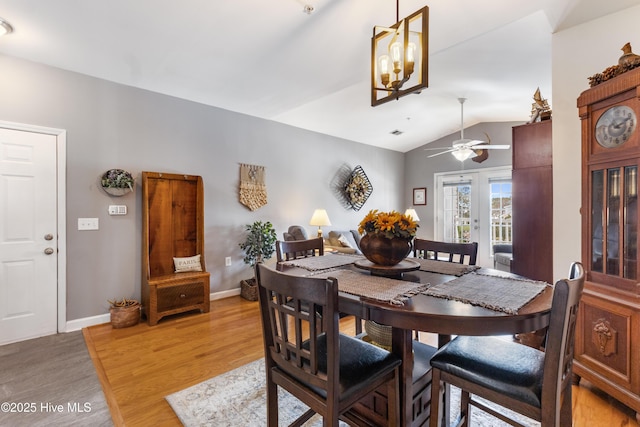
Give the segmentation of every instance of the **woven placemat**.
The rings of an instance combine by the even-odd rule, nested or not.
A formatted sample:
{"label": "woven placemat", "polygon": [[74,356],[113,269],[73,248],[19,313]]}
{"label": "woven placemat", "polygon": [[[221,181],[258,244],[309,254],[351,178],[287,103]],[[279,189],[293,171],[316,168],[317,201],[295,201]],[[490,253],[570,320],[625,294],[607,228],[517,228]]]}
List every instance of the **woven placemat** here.
{"label": "woven placemat", "polygon": [[324,256],[315,256],[290,260],[281,262],[282,265],[292,267],[297,267],[305,269],[309,271],[317,271],[335,268],[351,264],[360,259],[364,259],[364,257],[360,255],[342,254],[328,254]]}
{"label": "woven placemat", "polygon": [[403,305],[412,296],[425,291],[429,286],[416,283],[365,274],[348,270],[338,270],[330,272],[325,272],[315,275],[315,277],[335,277],[338,281],[338,288],[342,292],[375,300],[389,303],[395,305]]}
{"label": "woven placemat", "polygon": [[431,296],[459,301],[510,314],[517,314],[518,310],[542,292],[549,284],[542,282],[523,279],[516,279],[471,273],[448,282],[430,287],[423,294]]}
{"label": "woven placemat", "polygon": [[412,260],[417,261],[420,265],[420,271],[432,272],[449,275],[461,276],[468,273],[476,270],[480,268],[479,266],[474,266],[450,262],[417,258],[412,258]]}

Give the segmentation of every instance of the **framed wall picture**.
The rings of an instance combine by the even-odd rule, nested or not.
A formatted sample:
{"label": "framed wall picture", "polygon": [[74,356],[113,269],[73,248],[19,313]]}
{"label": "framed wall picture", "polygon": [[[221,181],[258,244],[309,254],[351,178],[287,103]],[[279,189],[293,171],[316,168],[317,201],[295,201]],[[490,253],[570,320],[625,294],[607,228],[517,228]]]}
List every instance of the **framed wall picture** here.
{"label": "framed wall picture", "polygon": [[414,188],[413,191],[413,205],[426,205],[426,192],[427,192],[426,188]]}

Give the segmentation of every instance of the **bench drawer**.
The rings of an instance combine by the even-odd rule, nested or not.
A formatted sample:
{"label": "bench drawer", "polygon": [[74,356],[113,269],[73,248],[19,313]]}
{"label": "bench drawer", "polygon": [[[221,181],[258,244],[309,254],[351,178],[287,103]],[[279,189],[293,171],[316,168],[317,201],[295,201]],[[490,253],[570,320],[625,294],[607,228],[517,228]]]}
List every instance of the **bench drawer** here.
{"label": "bench drawer", "polygon": [[166,287],[157,288],[157,311],[162,312],[200,304],[204,304],[205,287],[203,282],[197,282],[188,284]]}

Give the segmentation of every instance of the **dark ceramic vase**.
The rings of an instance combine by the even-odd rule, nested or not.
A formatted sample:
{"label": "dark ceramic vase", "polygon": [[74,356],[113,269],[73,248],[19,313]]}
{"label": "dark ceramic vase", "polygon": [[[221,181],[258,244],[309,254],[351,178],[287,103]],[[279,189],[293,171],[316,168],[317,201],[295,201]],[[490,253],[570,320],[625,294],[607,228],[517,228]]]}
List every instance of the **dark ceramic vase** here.
{"label": "dark ceramic vase", "polygon": [[392,266],[397,264],[407,257],[411,250],[411,239],[397,238],[389,239],[383,236],[379,236],[375,234],[365,234],[360,241],[360,249],[365,257],[374,264],[386,266]]}

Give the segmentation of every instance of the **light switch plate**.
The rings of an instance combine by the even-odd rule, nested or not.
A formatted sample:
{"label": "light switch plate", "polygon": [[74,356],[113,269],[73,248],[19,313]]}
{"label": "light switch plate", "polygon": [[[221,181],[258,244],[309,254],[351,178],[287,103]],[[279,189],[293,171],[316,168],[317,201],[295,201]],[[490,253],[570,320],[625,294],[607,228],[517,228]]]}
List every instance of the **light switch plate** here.
{"label": "light switch plate", "polygon": [[99,219],[97,218],[78,218],[78,230],[98,230],[99,228]]}

